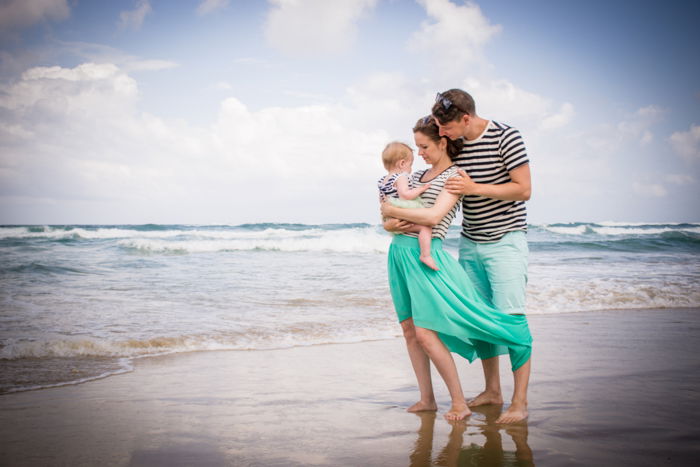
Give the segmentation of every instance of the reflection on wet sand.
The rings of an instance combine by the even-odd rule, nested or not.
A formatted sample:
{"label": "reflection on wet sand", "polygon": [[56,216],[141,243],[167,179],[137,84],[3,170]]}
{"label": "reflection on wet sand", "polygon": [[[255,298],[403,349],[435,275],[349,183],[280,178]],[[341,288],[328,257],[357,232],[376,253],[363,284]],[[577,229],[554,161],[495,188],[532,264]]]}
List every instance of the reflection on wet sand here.
{"label": "reflection on wet sand", "polygon": [[[473,414],[465,421],[449,422],[452,428],[447,441],[442,450],[433,457],[432,449],[436,414],[428,412],[416,414],[421,421],[418,437],[409,459],[409,466],[413,467],[432,466],[507,466],[530,467],[535,465],[532,452],[527,442],[528,432],[527,420],[510,425],[501,425],[495,423],[501,411],[501,406],[472,407]],[[513,442],[515,449],[504,449],[501,431],[505,432]],[[465,433],[469,437],[466,446],[464,439]]]}

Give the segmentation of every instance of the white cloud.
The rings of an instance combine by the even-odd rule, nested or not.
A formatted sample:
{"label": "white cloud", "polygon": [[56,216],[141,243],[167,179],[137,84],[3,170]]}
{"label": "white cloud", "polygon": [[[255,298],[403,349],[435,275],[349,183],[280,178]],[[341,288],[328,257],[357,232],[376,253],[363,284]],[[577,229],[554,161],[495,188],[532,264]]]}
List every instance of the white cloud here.
{"label": "white cloud", "polygon": [[225,7],[229,4],[229,0],[204,0],[197,6],[197,13],[201,15],[205,15],[217,10]]}
{"label": "white cloud", "polygon": [[178,67],[180,65],[173,61],[157,59],[144,59],[130,58],[123,63],[123,66],[126,71],[156,71]]}
{"label": "white cloud", "polygon": [[447,0],[419,0],[432,20],[423,22],[419,31],[414,34],[409,42],[409,48],[418,51],[426,51],[431,54],[439,57],[438,62],[453,67],[467,64],[482,60],[482,48],[490,39],[501,31],[501,25],[492,25],[482,12],[477,4],[469,2],[463,5],[457,5]]}
{"label": "white cloud", "polygon": [[149,14],[152,10],[149,0],[138,0],[135,9],[131,10],[127,10],[120,12],[118,25],[122,29],[131,29],[136,30],[140,29],[147,14]]}
{"label": "white cloud", "polygon": [[692,176],[684,174],[668,174],[663,177],[666,182],[678,185],[685,185],[690,184],[695,182],[695,180]]}
{"label": "white cloud", "polygon": [[649,105],[641,108],[636,111],[636,115],[642,118],[649,119],[655,121],[662,117],[666,112],[665,110],[657,106],[653,105]]}
{"label": "white cloud", "polygon": [[233,87],[229,82],[223,81],[218,81],[214,86],[216,89],[224,91],[228,91],[233,89]]}
{"label": "white cloud", "polygon": [[[112,64],[102,64],[86,63],[71,69],[56,66],[31,68],[23,73],[19,82],[8,86],[4,85],[0,87],[0,107],[16,112],[23,117],[36,116],[40,122],[42,111],[49,115],[70,113],[75,109],[85,108],[91,111],[97,109],[108,110],[105,105],[108,96],[110,102],[120,108],[122,100],[134,98],[137,93],[136,82]],[[13,123],[24,124],[29,131],[32,127],[32,120]]]}
{"label": "white cloud", "polygon": [[573,105],[568,102],[564,102],[561,106],[558,112],[543,118],[541,125],[541,128],[545,130],[551,130],[560,128],[566,126],[572,119],[575,113]]}
{"label": "white cloud", "polygon": [[597,152],[610,154],[619,152],[622,147],[629,147],[632,143],[641,146],[648,146],[654,139],[652,130],[658,122],[666,115],[667,111],[657,106],[646,106],[626,116],[616,123],[610,123],[602,124],[588,132],[584,138],[587,145]]}
{"label": "white cloud", "polygon": [[[34,211],[34,222],[50,221],[51,212],[62,212],[64,222],[210,222],[227,212],[235,222],[282,220],[309,222],[349,219],[365,220],[377,209],[375,188],[372,183],[358,185],[357,180],[374,180],[380,173],[379,153],[389,137],[385,131],[358,129],[339,119],[352,112],[332,105],[264,108],[253,112],[239,98],[224,99],[215,123],[201,128],[180,120],[168,120],[140,111],[137,82],[116,65],[86,63],[74,68],[38,67],[26,71],[16,83],[0,88],[0,181],[4,221],[18,220]],[[349,198],[353,201],[339,212],[337,207]]]}
{"label": "white cloud", "polygon": [[49,20],[58,21],[68,18],[70,14],[70,8],[66,0],[5,0],[0,5],[0,30],[11,30],[26,27],[41,21]]}
{"label": "white cloud", "polygon": [[345,51],[353,44],[357,31],[356,22],[365,13],[373,8],[377,0],[269,0],[271,7],[268,13],[265,28],[265,35],[268,42],[271,46],[291,56],[312,56],[318,54],[328,54]]}
{"label": "white cloud", "polygon": [[551,130],[558,129],[567,125],[575,114],[574,106],[570,103],[566,102],[558,106],[550,99],[535,93],[520,88],[506,79],[492,80],[470,78],[463,81],[462,88],[472,95],[476,103],[476,113],[484,118],[490,118],[517,126],[518,128],[527,130],[532,133],[544,130]]}
{"label": "white cloud", "polygon": [[399,72],[378,72],[368,76],[363,80],[348,88],[347,94],[351,104],[343,117],[355,127],[368,129],[375,128],[385,128],[390,129],[395,138],[408,139],[412,138],[411,129],[417,119],[430,113],[433,93],[429,91],[426,95],[425,87]]}
{"label": "white cloud", "polygon": [[48,61],[58,55],[66,55],[73,56],[84,62],[101,63],[111,63],[116,65],[126,71],[156,71],[173,68],[180,66],[178,63],[171,60],[157,59],[150,59],[128,54],[118,49],[102,44],[74,41],[64,41],[56,40],[48,47],[43,51],[41,56],[34,58],[33,63]]}
{"label": "white cloud", "polygon": [[669,138],[673,148],[677,153],[689,161],[696,160],[700,160],[700,125],[692,124],[687,132],[674,132]]}
{"label": "white cloud", "polygon": [[619,122],[616,127],[618,134],[623,138],[628,138],[637,142],[641,145],[648,145],[653,139],[653,134],[650,129],[657,122],[661,119],[666,112],[665,110],[657,106],[650,105],[639,109],[632,115]]}
{"label": "white cloud", "polygon": [[653,197],[657,198],[667,196],[667,191],[661,184],[633,182],[633,189],[635,193],[641,196],[648,197]]}
{"label": "white cloud", "polygon": [[242,57],[233,60],[233,63],[239,65],[251,66],[255,66],[268,69],[275,68],[276,64],[270,61],[264,59],[249,57]]}

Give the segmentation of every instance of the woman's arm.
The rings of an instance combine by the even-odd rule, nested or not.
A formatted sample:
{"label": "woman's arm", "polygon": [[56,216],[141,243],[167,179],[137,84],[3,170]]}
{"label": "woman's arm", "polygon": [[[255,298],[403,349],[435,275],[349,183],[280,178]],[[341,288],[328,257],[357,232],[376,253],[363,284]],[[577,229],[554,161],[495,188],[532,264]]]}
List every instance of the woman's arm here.
{"label": "woman's arm", "polygon": [[384,202],[381,207],[382,216],[400,219],[422,225],[433,226],[438,224],[442,219],[452,208],[459,199],[459,195],[453,194],[443,189],[437,198],[433,206],[429,208],[418,208],[412,209],[395,207],[388,202]]}
{"label": "woman's arm", "polygon": [[386,231],[391,232],[400,233],[404,233],[408,232],[412,230],[415,224],[402,220],[394,218],[386,218],[383,222],[383,227]]}

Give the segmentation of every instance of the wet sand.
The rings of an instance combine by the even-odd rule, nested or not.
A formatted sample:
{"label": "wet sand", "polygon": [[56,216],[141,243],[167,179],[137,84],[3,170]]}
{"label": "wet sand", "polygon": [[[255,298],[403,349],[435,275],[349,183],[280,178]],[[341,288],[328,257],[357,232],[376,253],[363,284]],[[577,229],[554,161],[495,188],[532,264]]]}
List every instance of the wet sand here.
{"label": "wet sand", "polygon": [[[419,396],[402,339],[348,344],[338,344],[265,351],[202,352],[136,360],[135,371],[84,384],[0,396],[0,465],[122,465],[139,466],[208,465],[275,466],[314,465],[352,466],[459,465],[626,466],[695,465],[700,457],[700,309],[593,312],[530,316],[530,324],[535,341],[528,421],[504,427],[494,423],[503,407],[493,406],[478,410],[465,422],[449,423],[442,418],[450,401],[440,378],[434,375],[440,413],[418,415],[404,412]],[[456,357],[466,395],[476,395],[482,385],[481,367]],[[507,362],[502,358],[501,371],[506,399],[513,389]]]}

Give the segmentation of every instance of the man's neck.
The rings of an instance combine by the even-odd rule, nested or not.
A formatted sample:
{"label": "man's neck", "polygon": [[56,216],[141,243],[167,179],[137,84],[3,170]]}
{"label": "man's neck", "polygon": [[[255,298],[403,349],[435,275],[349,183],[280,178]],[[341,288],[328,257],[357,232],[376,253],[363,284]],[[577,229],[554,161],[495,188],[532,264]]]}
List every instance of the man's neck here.
{"label": "man's neck", "polygon": [[481,118],[477,116],[471,118],[470,124],[467,128],[464,137],[469,141],[477,139],[484,131],[488,125],[489,121]]}

